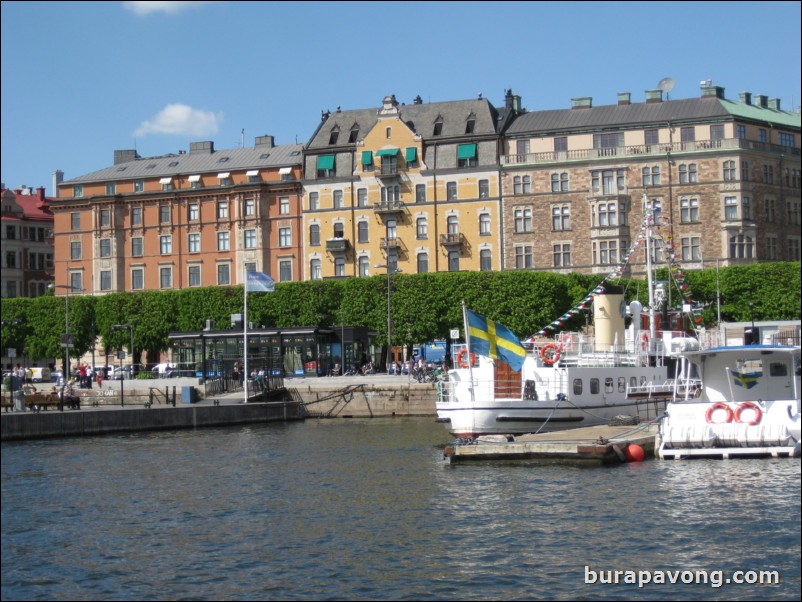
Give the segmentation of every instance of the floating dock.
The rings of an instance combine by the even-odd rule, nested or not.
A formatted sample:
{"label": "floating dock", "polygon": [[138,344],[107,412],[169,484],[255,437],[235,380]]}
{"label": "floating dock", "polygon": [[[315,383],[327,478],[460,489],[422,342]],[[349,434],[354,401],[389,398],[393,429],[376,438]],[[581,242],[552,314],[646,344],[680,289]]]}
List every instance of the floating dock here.
{"label": "floating dock", "polygon": [[458,442],[444,449],[444,459],[451,464],[483,460],[556,460],[610,464],[633,461],[654,457],[656,436],[658,427],[656,423],[644,423],[639,425],[619,426],[597,426],[518,436],[495,435],[475,438],[468,443]]}

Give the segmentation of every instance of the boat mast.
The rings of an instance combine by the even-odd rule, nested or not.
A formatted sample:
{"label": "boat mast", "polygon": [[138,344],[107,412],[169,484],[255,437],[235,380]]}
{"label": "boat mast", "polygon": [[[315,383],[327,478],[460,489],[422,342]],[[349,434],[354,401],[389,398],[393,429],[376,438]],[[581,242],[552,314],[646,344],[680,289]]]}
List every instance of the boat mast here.
{"label": "boat mast", "polygon": [[475,402],[475,397],[473,380],[471,354],[470,339],[470,333],[467,315],[467,309],[464,299],[462,302],[462,308],[464,329],[466,346],[466,354],[469,370],[469,388],[471,395],[471,402]]}
{"label": "boat mast", "polygon": [[648,351],[650,354],[652,345],[656,335],[655,318],[654,307],[655,303],[654,286],[652,268],[652,227],[654,224],[654,213],[652,205],[644,191],[643,198],[643,207],[646,230],[646,265],[649,301],[649,347]]}

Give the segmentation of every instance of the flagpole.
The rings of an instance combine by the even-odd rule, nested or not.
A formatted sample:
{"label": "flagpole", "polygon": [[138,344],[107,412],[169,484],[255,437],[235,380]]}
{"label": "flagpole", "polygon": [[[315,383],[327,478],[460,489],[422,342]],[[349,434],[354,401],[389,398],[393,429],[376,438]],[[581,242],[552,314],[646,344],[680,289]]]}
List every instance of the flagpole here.
{"label": "flagpole", "polygon": [[470,334],[465,301],[463,299],[462,304],[462,308],[464,329],[466,344],[466,355],[469,366],[469,380],[470,378],[469,388],[471,395],[472,404],[475,401],[474,392],[471,355],[470,338]]}
{"label": "flagpole", "polygon": [[248,275],[247,266],[244,266],[244,317],[243,321],[244,339],[243,343],[244,355],[243,367],[244,371],[243,379],[244,385],[244,398],[243,403],[248,403],[248,351],[247,336],[248,322],[247,305],[248,283]]}

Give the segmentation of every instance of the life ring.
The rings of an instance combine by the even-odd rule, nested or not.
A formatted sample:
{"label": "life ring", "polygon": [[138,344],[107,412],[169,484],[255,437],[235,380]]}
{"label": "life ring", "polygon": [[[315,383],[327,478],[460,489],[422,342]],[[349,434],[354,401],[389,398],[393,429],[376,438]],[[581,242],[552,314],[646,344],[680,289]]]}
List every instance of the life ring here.
{"label": "life ring", "polygon": [[641,340],[641,346],[643,351],[647,351],[649,346],[649,339],[648,335],[644,332],[642,335]]}
{"label": "life ring", "polygon": [[751,409],[756,413],[753,419],[746,424],[753,426],[757,424],[761,421],[762,416],[762,412],[760,408],[756,403],[747,401],[741,404],[736,410],[734,414],[734,418],[737,423],[741,423],[745,422],[741,420],[741,413],[742,411]]}
{"label": "life ring", "polygon": [[470,365],[465,361],[465,357],[468,353],[466,348],[464,348],[459,351],[457,358],[457,362],[459,366],[463,368],[467,368],[475,364],[475,354],[470,352]]}
{"label": "life ring", "polygon": [[540,355],[543,362],[547,365],[552,365],[559,361],[560,357],[561,351],[560,347],[556,344],[552,343],[548,343],[542,347]]}
{"label": "life ring", "polygon": [[[731,408],[725,403],[721,402],[716,402],[710,406],[706,413],[706,419],[707,423],[718,424],[730,423],[733,418],[733,412]],[[714,422],[712,418],[714,412],[719,409],[726,410],[726,420],[719,422]]]}

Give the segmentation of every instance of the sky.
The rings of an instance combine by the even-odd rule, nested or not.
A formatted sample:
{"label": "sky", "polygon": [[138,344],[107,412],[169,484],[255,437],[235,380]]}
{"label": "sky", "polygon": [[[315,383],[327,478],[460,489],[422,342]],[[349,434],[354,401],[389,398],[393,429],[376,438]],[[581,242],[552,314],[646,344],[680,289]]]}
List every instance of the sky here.
{"label": "sky", "polygon": [[593,106],[616,104],[618,92],[630,92],[638,103],[667,76],[674,80],[670,99],[698,98],[703,79],[725,88],[726,97],[735,101],[743,90],[780,99],[783,110],[801,105],[800,2],[349,2],[2,2],[1,177],[5,187],[43,187],[53,197],[53,172],[62,170],[67,181],[113,165],[114,150],[136,149],[142,158],[188,150],[191,142],[212,140],[217,150],[254,146],[254,137],[273,134],[276,144],[308,143],[321,119],[321,112],[379,107],[384,96],[394,94],[400,103],[411,104],[418,94],[425,103],[483,98],[503,107],[505,91],[511,88],[528,111],[570,108],[572,98],[593,97]]}

